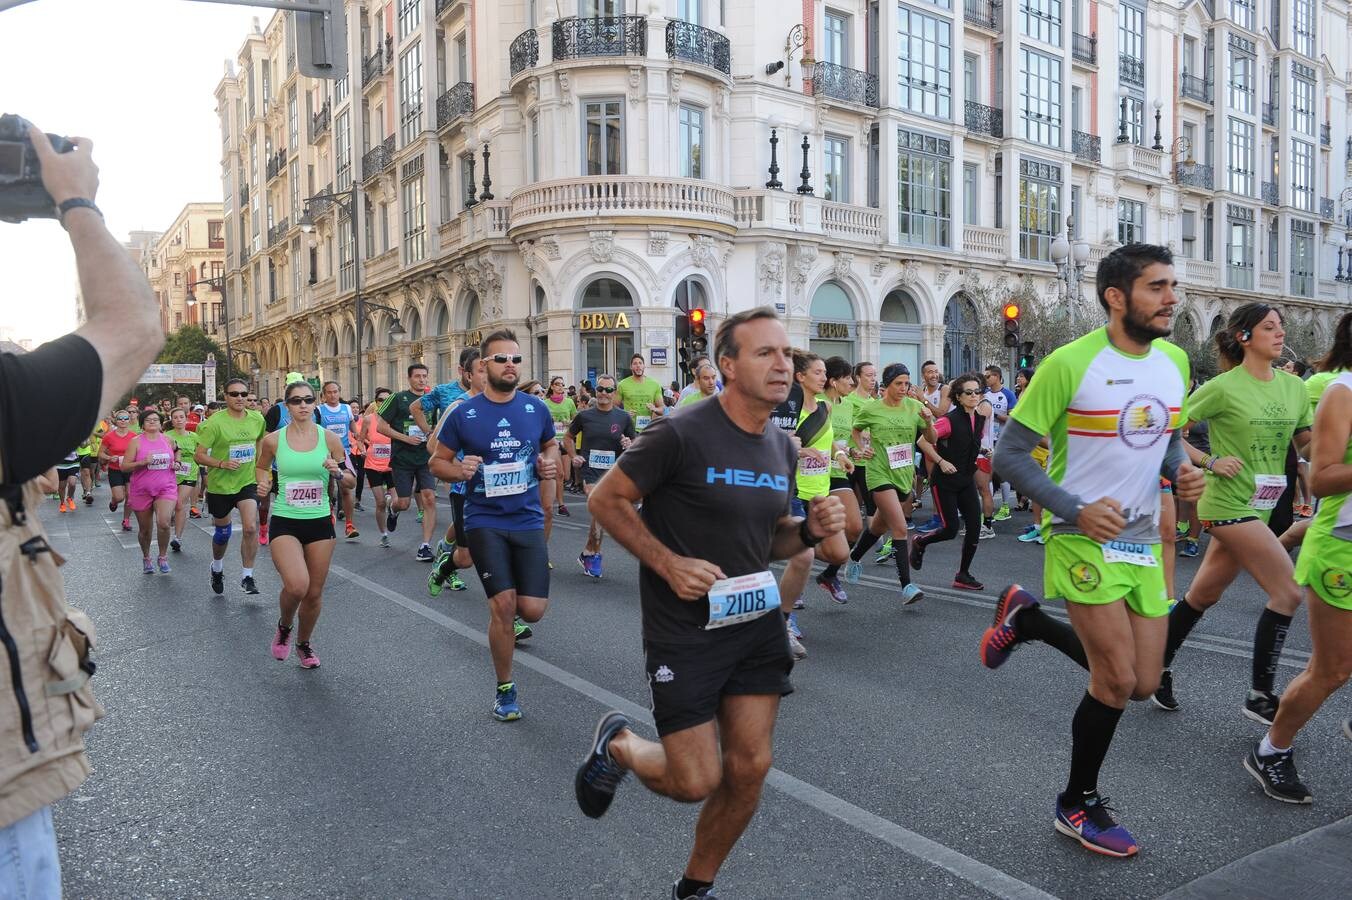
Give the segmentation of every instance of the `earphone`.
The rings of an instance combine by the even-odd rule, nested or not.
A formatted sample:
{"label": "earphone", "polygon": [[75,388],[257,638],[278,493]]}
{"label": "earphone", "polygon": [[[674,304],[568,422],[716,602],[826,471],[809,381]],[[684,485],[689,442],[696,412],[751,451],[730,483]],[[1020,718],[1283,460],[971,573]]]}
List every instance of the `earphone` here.
{"label": "earphone", "polygon": [[1251,338],[1251,332],[1246,329],[1239,332],[1238,337],[1239,342],[1243,343],[1247,343]]}

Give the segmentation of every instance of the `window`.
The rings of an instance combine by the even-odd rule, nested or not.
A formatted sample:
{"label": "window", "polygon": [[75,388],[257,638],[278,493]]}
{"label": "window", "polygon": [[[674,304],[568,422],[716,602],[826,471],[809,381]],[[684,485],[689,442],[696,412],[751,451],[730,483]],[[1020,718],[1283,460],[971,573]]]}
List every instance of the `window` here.
{"label": "window", "polygon": [[1059,166],[1022,158],[1020,163],[1019,216],[1019,255],[1024,259],[1050,261],[1050,244],[1061,231],[1060,195],[1062,174]]}
{"label": "window", "polygon": [[1020,21],[1022,34],[1048,44],[1061,46],[1062,0],[1020,0]]}
{"label": "window", "polygon": [[1230,105],[1239,111],[1251,115],[1254,110],[1254,74],[1255,60],[1253,56],[1234,45],[1236,38],[1232,36],[1232,46],[1230,52],[1230,74],[1229,89]]}
{"label": "window", "polygon": [[698,179],[704,177],[704,171],[702,165],[702,155],[704,131],[704,111],[696,107],[680,104],[678,115],[679,123],[680,171],[682,177]]}
{"label": "window", "polygon": [[1292,203],[1296,208],[1308,211],[1314,211],[1314,199],[1313,144],[1293,138],[1291,155]]}
{"label": "window", "polygon": [[1227,221],[1227,286],[1239,289],[1252,290],[1254,282],[1253,240],[1254,236],[1254,215],[1252,210],[1228,204]]}
{"label": "window", "polygon": [[697,25],[702,24],[702,12],[701,7],[703,0],[678,0],[677,13],[677,17],[682,20]]}
{"label": "window", "polygon": [[952,26],[950,21],[898,6],[899,90],[898,102],[901,108],[923,115],[947,120],[951,118],[952,63],[951,36]]}
{"label": "window", "polygon": [[900,242],[951,247],[950,225],[951,215],[951,174],[952,162],[951,141],[898,128],[898,194],[899,238]]}
{"label": "window", "polygon": [[454,206],[452,200],[453,192],[450,161],[443,148],[439,154],[439,164],[438,171],[440,211],[439,218],[442,223],[450,222],[454,214]]}
{"label": "window", "polygon": [[1232,117],[1228,120],[1228,187],[1231,192],[1248,196],[1253,194],[1253,175],[1254,126]]}
{"label": "window", "polygon": [[1269,219],[1267,231],[1267,252],[1266,269],[1270,272],[1279,272],[1279,220],[1274,216]]}
{"label": "window", "polygon": [[288,214],[294,221],[299,221],[301,213],[301,184],[299,176],[299,159],[292,159],[289,165],[290,204]]}
{"label": "window", "polygon": [[1083,91],[1081,87],[1077,86],[1072,86],[1071,91],[1071,103],[1070,126],[1073,131],[1083,131],[1082,122]]}
{"label": "window", "polygon": [[580,17],[609,17],[623,15],[625,11],[623,0],[581,0],[579,12]]}
{"label": "window", "polygon": [[417,162],[416,173],[402,180],[401,195],[403,215],[403,260],[406,265],[421,261],[426,256],[426,213],[424,199],[424,179],[421,163],[421,156],[416,158],[404,167],[407,169]]}
{"label": "window", "polygon": [[398,15],[398,34],[401,41],[415,32],[421,23],[421,0],[399,0]]}
{"label": "window", "polygon": [[456,73],[456,83],[462,83],[470,80],[467,49],[467,40],[463,33],[454,41],[454,46]]}
{"label": "window", "polygon": [[979,168],[977,164],[965,163],[963,167],[964,219],[964,225],[980,226]]}
{"label": "window", "polygon": [[208,220],[208,248],[218,248],[223,246],[223,220]]}
{"label": "window", "polygon": [[461,186],[460,197],[461,209],[467,209],[476,202],[477,187],[474,174],[474,155],[470,153],[463,153],[460,158],[460,182]]}
{"label": "window", "polygon": [[1081,236],[1082,226],[1082,190],[1080,186],[1072,186],[1071,191],[1071,199],[1070,220],[1067,222],[1071,229],[1071,238],[1078,238]]}
{"label": "window", "polygon": [[296,90],[294,86],[288,90],[288,148],[295,150],[299,143],[299,125],[298,100]]}
{"label": "window", "polygon": [[1299,220],[1291,220],[1291,238],[1290,257],[1291,293],[1295,295],[1309,297],[1314,295],[1314,224]]}
{"label": "window", "polygon": [[421,116],[423,108],[423,95],[421,49],[421,43],[414,43],[400,58],[400,123],[401,144],[406,145],[415,139],[421,132]]}
{"label": "window", "polygon": [[1213,244],[1214,224],[1214,202],[1208,202],[1204,208],[1203,215],[1203,260],[1208,261],[1214,261],[1214,248]]}
{"label": "window", "polygon": [[826,135],[824,142],[824,184],[823,199],[845,203],[850,202],[849,140],[841,137]]}
{"label": "window", "polygon": [[824,42],[822,59],[826,62],[841,66],[849,66],[849,16],[829,11],[824,14]]}
{"label": "window", "polygon": [[291,290],[292,297],[299,299],[301,291],[301,272],[299,240],[293,240],[290,252]]}
{"label": "window", "polygon": [[1020,75],[1021,123],[1021,137],[1046,146],[1060,148],[1062,141],[1061,60],[1022,46],[1020,50],[1022,63]]}
{"label": "window", "polygon": [[[1254,0],[1230,0],[1230,18],[1238,25],[1249,30],[1253,30],[1255,17]],[[1271,3],[1277,0],[1270,0]]]}
{"label": "window", "polygon": [[530,167],[531,181],[536,182],[541,181],[540,148],[540,126],[539,113],[535,112],[531,114],[530,125]]}
{"label": "window", "polygon": [[583,107],[584,120],[583,149],[584,175],[624,174],[623,135],[623,101],[619,99],[587,101]]}
{"label": "window", "polygon": [[1196,258],[1196,212],[1192,210],[1183,210],[1182,215],[1181,240],[1182,254],[1185,258]]}
{"label": "window", "polygon": [[1312,69],[1297,63],[1293,65],[1293,76],[1291,81],[1293,114],[1292,128],[1310,137],[1315,137],[1315,90],[1314,73]]}
{"label": "window", "polygon": [[336,171],[335,190],[341,192],[350,188],[352,180],[352,159],[350,110],[345,110],[334,119],[334,136]]}
{"label": "window", "polygon": [[1309,58],[1315,58],[1315,0],[1292,0],[1292,22],[1293,46],[1296,51]]}
{"label": "window", "polygon": [[1119,54],[1128,57],[1137,62],[1142,62],[1144,58],[1144,46],[1145,14],[1142,8],[1121,2],[1118,13],[1118,22]]}
{"label": "window", "polygon": [[1145,238],[1145,210],[1144,203],[1120,198],[1118,202],[1117,218],[1118,232],[1118,242],[1123,244],[1143,242]]}
{"label": "window", "polygon": [[981,102],[982,94],[980,90],[979,69],[979,62],[977,56],[970,54],[964,54],[964,96],[966,101]]}

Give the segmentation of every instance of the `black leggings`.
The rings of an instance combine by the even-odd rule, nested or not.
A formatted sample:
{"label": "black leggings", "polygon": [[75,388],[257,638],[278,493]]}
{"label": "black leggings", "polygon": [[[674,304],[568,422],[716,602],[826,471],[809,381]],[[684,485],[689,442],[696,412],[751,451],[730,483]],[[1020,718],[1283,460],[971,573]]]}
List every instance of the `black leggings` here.
{"label": "black leggings", "polygon": [[958,534],[958,518],[960,514],[966,526],[961,557],[960,572],[970,574],[970,567],[976,551],[982,522],[981,505],[974,480],[969,480],[963,487],[956,489],[947,489],[936,483],[931,486],[931,494],[942,524],[940,529],[926,536],[916,536],[914,541],[924,547],[953,539]]}

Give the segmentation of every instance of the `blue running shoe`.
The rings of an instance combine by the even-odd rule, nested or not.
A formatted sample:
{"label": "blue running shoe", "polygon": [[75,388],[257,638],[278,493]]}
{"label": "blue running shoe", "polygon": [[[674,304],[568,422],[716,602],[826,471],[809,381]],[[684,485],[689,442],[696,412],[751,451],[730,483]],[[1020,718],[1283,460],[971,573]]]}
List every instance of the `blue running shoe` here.
{"label": "blue running shoe", "polygon": [[496,691],[493,709],[493,716],[499,721],[505,722],[519,720],[522,715],[521,710],[517,702],[517,691],[514,683],[510,682],[498,686]]}
{"label": "blue running shoe", "polygon": [[848,595],[841,585],[837,577],[826,578],[823,574],[816,577],[816,583],[824,589],[835,603],[842,605],[848,603]]}
{"label": "blue running shoe", "polygon": [[609,755],[609,743],[614,736],[629,726],[629,720],[619,711],[611,711],[602,717],[597,726],[593,742],[575,776],[575,794],[580,810],[590,818],[599,818],[607,811],[613,800],[616,791],[627,775],[627,771],[615,762]]}
{"label": "blue running shoe", "polygon": [[1185,557],[1194,558],[1198,556],[1200,551],[1198,539],[1186,538],[1178,542],[1178,555]]}
{"label": "blue running shoe", "polygon": [[588,577],[594,577],[590,560],[590,556],[584,552],[580,553],[577,559],[579,565],[584,574]]}
{"label": "blue running shoe", "polygon": [[919,602],[924,599],[924,594],[920,587],[914,583],[910,583],[905,586],[902,591],[902,599],[903,605],[912,605]]}
{"label": "blue running shoe", "polygon": [[845,575],[845,580],[851,584],[858,584],[860,580],[862,571],[862,564],[857,561],[851,560],[846,564]]}
{"label": "blue running shoe", "polygon": [[1004,663],[1020,639],[1015,622],[1018,613],[1024,609],[1035,608],[1040,605],[1036,598],[1016,584],[1011,584],[1002,592],[995,608],[994,624],[983,633],[980,646],[980,655],[983,666],[995,670]]}
{"label": "blue running shoe", "polygon": [[1129,857],[1138,853],[1138,846],[1132,835],[1113,818],[1108,799],[1094,792],[1070,807],[1063,806],[1059,797],[1056,803],[1055,829],[1060,833],[1078,840],[1085,848],[1101,854],[1119,858]]}
{"label": "blue running shoe", "polygon": [[599,552],[592,556],[591,561],[592,570],[591,573],[594,578],[600,579],[603,575],[602,564],[602,554]]}
{"label": "blue running shoe", "polygon": [[917,527],[917,531],[922,534],[940,530],[942,527],[942,522],[940,516],[936,513],[929,521],[922,524]]}
{"label": "blue running shoe", "polygon": [[891,560],[895,554],[892,538],[889,537],[879,549],[876,554],[875,563],[881,565]]}
{"label": "blue running shoe", "polygon": [[791,612],[788,617],[787,622],[788,632],[801,641],[803,635],[797,623],[796,613]]}

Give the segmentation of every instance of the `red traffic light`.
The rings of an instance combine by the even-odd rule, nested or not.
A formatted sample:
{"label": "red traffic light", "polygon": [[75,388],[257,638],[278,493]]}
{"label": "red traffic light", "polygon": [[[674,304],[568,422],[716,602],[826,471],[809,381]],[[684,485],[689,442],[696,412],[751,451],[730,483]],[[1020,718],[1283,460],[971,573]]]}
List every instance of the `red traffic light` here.
{"label": "red traffic light", "polygon": [[692,325],[701,324],[704,322],[706,314],[705,310],[701,308],[695,308],[689,312],[689,319]]}
{"label": "red traffic light", "polygon": [[1020,313],[1020,309],[1017,304],[1012,302],[1004,305],[1003,310],[1004,319],[1013,320],[1017,319]]}

